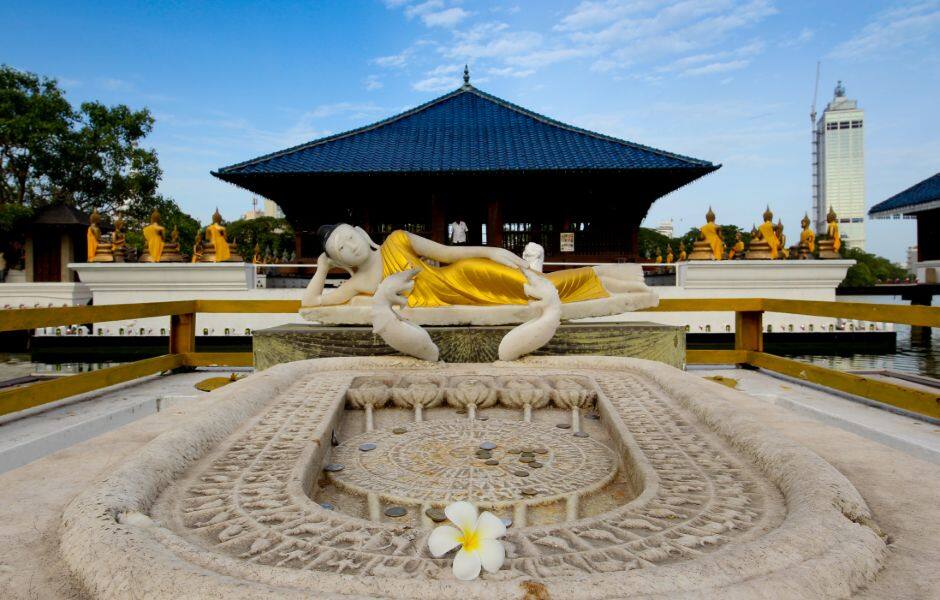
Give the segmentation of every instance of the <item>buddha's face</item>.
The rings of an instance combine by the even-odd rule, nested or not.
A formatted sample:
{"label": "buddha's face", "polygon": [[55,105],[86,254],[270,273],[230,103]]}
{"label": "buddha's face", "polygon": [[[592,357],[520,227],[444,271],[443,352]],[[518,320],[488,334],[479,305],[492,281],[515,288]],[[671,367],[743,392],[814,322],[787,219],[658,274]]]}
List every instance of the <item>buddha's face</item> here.
{"label": "buddha's face", "polygon": [[368,240],[355,228],[347,224],[342,224],[335,228],[326,242],[326,253],[334,260],[342,265],[349,267],[358,267],[364,264],[369,258],[371,250]]}
{"label": "buddha's face", "polygon": [[543,268],[545,252],[542,246],[534,242],[530,242],[525,246],[522,257],[533,271],[541,272]]}

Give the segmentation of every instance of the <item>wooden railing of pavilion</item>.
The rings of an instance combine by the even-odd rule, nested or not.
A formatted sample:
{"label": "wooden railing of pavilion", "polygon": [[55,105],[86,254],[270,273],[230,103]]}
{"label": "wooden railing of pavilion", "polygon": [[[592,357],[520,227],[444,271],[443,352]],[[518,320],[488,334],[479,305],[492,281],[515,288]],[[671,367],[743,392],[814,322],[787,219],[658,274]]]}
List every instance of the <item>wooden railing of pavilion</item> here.
{"label": "wooden railing of pavilion", "polygon": [[[299,300],[191,300],[180,301],[92,306],[0,310],[0,332],[137,318],[171,316],[171,323],[167,354],[102,369],[0,391],[0,415],[23,410],[131,380],[183,367],[212,366],[252,366],[251,352],[197,352],[195,346],[197,313],[290,313],[299,310]],[[734,364],[764,369],[931,417],[940,419],[940,395],[935,392],[826,368],[764,352],[762,319],[765,312],[794,314],[940,328],[940,307],[750,298],[729,299],[664,299],[650,312],[734,312],[736,325],[734,349],[724,350],[687,350],[687,364]]]}

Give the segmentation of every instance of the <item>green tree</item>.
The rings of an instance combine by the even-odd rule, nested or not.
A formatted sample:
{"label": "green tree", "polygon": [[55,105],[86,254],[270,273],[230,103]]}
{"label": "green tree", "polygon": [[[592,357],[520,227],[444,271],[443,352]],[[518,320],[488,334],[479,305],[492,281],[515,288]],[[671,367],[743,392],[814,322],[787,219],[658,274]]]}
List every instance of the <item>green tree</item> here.
{"label": "green tree", "polygon": [[842,245],[841,253],[844,258],[854,259],[857,263],[849,268],[845,278],[839,286],[844,287],[866,287],[875,285],[880,282],[888,282],[898,279],[903,279],[908,276],[906,269],[892,263],[887,259],[864,251],[857,248],[847,248]]}
{"label": "green tree", "polygon": [[[641,227],[638,233],[638,243],[640,256],[642,260],[653,260],[660,251],[666,253],[666,247],[673,244],[673,240],[661,233],[652,229]],[[674,251],[678,246],[677,241],[674,245]]]}
{"label": "green tree", "polygon": [[140,142],[151,132],[154,121],[147,109],[133,110],[124,105],[109,107],[97,102],[85,102],[76,110],[70,104],[55,80],[0,65],[0,204],[14,203],[22,205],[40,206],[64,201],[86,211],[96,208],[101,212],[109,212],[121,205],[155,196],[161,172],[155,150],[140,148]]}
{"label": "green tree", "polygon": [[286,220],[272,217],[257,217],[259,218],[237,220],[226,225],[228,239],[235,241],[239,252],[246,260],[250,260],[254,254],[254,248],[257,243],[262,254],[269,252],[279,257],[286,252],[289,256],[294,250],[294,232]]}

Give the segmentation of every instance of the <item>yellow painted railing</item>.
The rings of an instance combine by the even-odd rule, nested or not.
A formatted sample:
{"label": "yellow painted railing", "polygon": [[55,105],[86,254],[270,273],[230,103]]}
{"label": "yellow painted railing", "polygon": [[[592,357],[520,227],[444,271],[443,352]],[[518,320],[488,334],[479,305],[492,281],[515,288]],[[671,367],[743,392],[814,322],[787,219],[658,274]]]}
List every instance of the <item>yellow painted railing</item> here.
{"label": "yellow painted railing", "polygon": [[[171,323],[167,354],[82,374],[0,391],[0,415],[22,410],[112,385],[178,368],[215,365],[250,366],[253,360],[250,352],[220,353],[195,351],[196,315],[200,313],[293,313],[298,311],[300,302],[291,300],[190,300],[116,305],[0,310],[0,332],[137,318],[171,316]],[[734,312],[736,325],[734,350],[689,350],[686,357],[689,364],[739,364],[768,370],[940,419],[940,396],[935,392],[817,366],[765,353],[763,347],[763,313],[772,312],[906,324],[915,326],[940,327],[940,307],[748,298],[729,299],[665,299],[649,312]]]}

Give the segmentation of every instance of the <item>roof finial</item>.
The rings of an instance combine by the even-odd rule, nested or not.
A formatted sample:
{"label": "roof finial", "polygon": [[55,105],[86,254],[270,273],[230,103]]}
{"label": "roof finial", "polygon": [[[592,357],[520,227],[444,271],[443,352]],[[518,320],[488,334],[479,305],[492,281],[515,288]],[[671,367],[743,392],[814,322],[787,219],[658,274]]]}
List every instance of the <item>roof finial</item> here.
{"label": "roof finial", "polygon": [[469,86],[470,78],[468,65],[466,63],[465,66],[463,74],[463,78],[464,84],[465,86]]}

